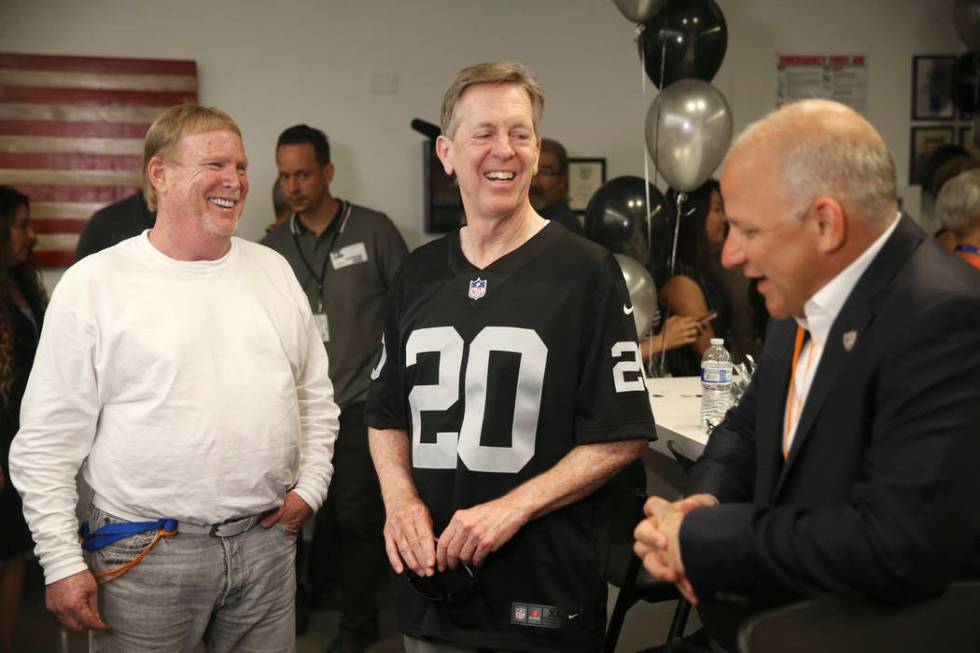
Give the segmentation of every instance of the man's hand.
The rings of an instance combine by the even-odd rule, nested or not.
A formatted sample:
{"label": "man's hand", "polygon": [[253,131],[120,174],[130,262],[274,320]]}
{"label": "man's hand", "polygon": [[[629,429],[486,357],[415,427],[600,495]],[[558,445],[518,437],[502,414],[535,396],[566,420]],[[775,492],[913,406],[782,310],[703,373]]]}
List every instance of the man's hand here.
{"label": "man's hand", "polygon": [[298,533],[304,523],[313,513],[312,509],[295,491],[290,491],[285,495],[283,503],[279,509],[267,515],[259,523],[264,528],[269,528],[278,522],[285,530],[291,533]]}
{"label": "man's hand", "polygon": [[439,570],[455,569],[460,561],[478,566],[482,564],[488,554],[497,550],[514,536],[530,519],[530,515],[519,509],[512,500],[505,496],[498,499],[457,511],[448,525],[439,538],[436,550],[436,559]]}
{"label": "man's hand", "polygon": [[717,505],[717,499],[711,495],[699,494],[671,503],[657,497],[649,498],[644,507],[647,518],[640,522],[634,533],[635,540],[634,551],[643,561],[645,567],[655,578],[675,584],[683,596],[693,604],[697,606],[698,600],[689,581],[685,575],[679,544],[679,532],[684,516],[692,510],[703,507]]}
{"label": "man's hand", "polygon": [[435,572],[435,540],[430,513],[427,508],[418,497],[412,497],[386,506],[387,518],[384,530],[386,551],[391,565],[396,573],[401,574],[406,565],[418,576],[432,576]]}
{"label": "man's hand", "polygon": [[85,570],[50,584],[46,588],[46,608],[57,616],[61,623],[73,631],[82,632],[88,629],[95,630],[107,630],[109,626],[101,619],[98,608],[97,583],[90,570]]}

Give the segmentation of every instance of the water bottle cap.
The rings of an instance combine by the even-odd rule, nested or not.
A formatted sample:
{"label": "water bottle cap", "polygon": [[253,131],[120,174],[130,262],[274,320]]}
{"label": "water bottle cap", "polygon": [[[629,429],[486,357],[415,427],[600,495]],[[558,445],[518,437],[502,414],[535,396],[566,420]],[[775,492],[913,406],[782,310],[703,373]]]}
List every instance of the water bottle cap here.
{"label": "water bottle cap", "polygon": [[723,346],[724,344],[724,339],[722,338],[711,338],[710,343],[713,346]]}

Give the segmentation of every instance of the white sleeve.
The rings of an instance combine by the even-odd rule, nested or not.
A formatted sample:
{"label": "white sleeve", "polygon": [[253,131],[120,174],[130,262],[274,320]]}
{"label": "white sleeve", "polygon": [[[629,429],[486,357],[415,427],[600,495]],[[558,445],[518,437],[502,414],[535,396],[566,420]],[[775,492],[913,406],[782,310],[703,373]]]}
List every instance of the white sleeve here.
{"label": "white sleeve", "polygon": [[311,312],[308,300],[289,268],[290,283],[294,286],[292,294],[303,312],[306,326],[305,352],[299,352],[300,365],[295,380],[300,419],[300,470],[294,491],[316,512],[325,500],[333,471],[332,458],[339,427],[339,409],[334,400],[333,386],[328,374],[328,357]]}
{"label": "white sleeve", "polygon": [[21,427],[12,443],[9,458],[11,480],[22,496],[25,516],[36,544],[36,550],[48,584],[86,569],[78,539],[76,474],[92,447],[101,407],[94,364],[95,332],[90,326],[81,323],[70,309],[58,301],[56,292],[46,315],[34,363],[22,402]]}

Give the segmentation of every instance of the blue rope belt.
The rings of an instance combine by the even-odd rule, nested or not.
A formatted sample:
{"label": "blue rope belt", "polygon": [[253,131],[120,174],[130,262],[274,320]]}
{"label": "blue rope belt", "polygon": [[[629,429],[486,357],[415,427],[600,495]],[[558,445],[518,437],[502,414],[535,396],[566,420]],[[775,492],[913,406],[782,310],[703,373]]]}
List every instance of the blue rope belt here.
{"label": "blue rope belt", "polygon": [[106,525],[94,531],[91,531],[88,521],[82,523],[80,529],[83,549],[87,551],[95,551],[122,539],[141,533],[153,530],[167,532],[177,531],[178,522],[174,519],[160,519],[155,521],[115,523]]}
{"label": "blue rope belt", "polygon": [[108,524],[92,532],[87,521],[80,526],[80,533],[83,549],[87,551],[95,551],[124,538],[152,530],[157,530],[152,541],[130,561],[114,569],[95,574],[96,581],[100,584],[111,582],[139,564],[162,537],[169,537],[177,534],[178,521],[170,518],[152,521]]}

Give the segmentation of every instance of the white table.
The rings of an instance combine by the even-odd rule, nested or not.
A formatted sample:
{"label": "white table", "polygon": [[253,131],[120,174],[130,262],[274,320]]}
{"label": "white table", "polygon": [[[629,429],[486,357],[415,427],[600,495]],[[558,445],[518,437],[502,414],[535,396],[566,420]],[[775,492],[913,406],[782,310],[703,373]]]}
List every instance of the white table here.
{"label": "white table", "polygon": [[658,440],[651,444],[651,448],[670,456],[666,446],[667,440],[678,440],[684,451],[693,454],[700,454],[707,442],[708,436],[699,423],[701,395],[700,377],[676,377],[672,378],[650,378],[646,379],[652,409],[657,428]]}

